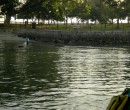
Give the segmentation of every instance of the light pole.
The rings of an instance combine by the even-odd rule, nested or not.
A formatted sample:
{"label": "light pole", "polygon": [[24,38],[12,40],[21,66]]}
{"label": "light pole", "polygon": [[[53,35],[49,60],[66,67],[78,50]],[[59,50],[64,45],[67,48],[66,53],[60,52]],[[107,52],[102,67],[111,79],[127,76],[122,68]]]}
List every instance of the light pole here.
{"label": "light pole", "polygon": [[66,20],[66,28],[67,30],[67,26],[68,18],[67,7],[65,9],[66,18],[65,22]]}
{"label": "light pole", "polygon": [[50,23],[51,15],[51,11],[49,11],[48,23],[48,24],[50,28]]}
{"label": "light pole", "polygon": [[57,22],[57,30],[58,28],[58,10],[56,10],[57,14],[57,18],[56,16]]}

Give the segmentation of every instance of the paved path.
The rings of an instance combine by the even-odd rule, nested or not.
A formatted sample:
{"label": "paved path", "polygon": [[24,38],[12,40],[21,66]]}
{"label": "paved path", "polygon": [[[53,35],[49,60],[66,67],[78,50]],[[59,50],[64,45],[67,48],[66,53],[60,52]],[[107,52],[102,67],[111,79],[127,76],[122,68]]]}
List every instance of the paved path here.
{"label": "paved path", "polygon": [[22,38],[18,37],[12,33],[10,32],[0,32],[0,40],[4,41],[8,41],[19,42],[17,41],[21,42],[19,41],[26,41]]}

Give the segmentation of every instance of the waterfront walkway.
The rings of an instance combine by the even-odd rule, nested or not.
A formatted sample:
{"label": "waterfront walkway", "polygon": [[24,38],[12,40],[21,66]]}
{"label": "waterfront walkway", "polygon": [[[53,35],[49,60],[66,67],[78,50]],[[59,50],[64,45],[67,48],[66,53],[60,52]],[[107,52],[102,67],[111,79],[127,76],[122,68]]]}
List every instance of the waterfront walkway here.
{"label": "waterfront walkway", "polygon": [[4,41],[8,41],[13,42],[11,41],[16,42],[24,41],[24,39],[16,36],[16,35],[11,32],[4,31],[0,31],[0,40]]}

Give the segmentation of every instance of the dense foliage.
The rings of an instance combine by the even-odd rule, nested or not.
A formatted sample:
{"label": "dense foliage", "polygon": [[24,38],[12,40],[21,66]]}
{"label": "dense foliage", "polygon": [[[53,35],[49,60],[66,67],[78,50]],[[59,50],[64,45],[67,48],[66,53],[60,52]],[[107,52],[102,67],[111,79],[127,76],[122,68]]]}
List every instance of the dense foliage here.
{"label": "dense foliage", "polygon": [[130,1],[128,0],[26,0],[25,3],[19,2],[19,0],[1,0],[0,3],[1,15],[6,15],[5,24],[5,25],[9,25],[11,16],[15,16],[17,13],[18,17],[18,18],[29,19],[29,18],[36,19],[42,19],[40,20],[48,19],[60,21],[66,20],[67,22],[68,17],[75,17],[81,20],[86,20],[97,21],[101,23],[106,23],[110,22],[113,23],[113,19],[117,19],[117,26],[119,26],[119,20],[128,17],[129,19],[130,14],[129,9],[130,11]]}

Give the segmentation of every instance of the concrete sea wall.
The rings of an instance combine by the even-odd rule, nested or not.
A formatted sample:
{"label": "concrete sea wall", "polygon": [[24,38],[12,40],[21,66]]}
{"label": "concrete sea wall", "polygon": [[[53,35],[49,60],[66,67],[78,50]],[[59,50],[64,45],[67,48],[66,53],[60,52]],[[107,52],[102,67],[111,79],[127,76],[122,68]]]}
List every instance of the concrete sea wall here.
{"label": "concrete sea wall", "polygon": [[88,31],[70,30],[50,30],[32,29],[19,29],[21,30],[17,30],[16,33],[19,37],[28,37],[30,39],[38,41],[53,43],[57,44],[72,45],[130,45],[130,31],[122,31],[118,30],[114,31]]}

